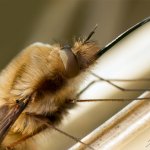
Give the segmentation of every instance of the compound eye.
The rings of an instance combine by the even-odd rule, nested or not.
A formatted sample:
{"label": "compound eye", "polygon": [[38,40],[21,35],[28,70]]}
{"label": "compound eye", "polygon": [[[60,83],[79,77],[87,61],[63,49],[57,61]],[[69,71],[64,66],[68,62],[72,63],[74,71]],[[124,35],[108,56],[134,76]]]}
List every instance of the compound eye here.
{"label": "compound eye", "polygon": [[68,44],[65,44],[61,49],[61,50],[65,50],[66,49],[71,50],[72,46]]}
{"label": "compound eye", "polygon": [[71,78],[76,76],[77,75],[78,75],[80,69],[79,68],[79,67],[75,54],[72,52],[71,47],[70,45],[66,45],[60,50],[59,54],[60,52],[60,56],[64,66],[67,76],[67,77]]}

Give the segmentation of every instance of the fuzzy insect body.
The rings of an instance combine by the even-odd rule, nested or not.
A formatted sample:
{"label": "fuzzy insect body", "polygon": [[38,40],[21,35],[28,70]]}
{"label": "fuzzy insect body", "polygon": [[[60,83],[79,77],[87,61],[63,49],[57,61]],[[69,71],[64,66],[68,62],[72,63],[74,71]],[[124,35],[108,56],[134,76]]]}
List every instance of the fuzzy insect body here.
{"label": "fuzzy insect body", "polygon": [[[59,44],[50,46],[45,44],[38,43],[32,45],[28,47],[24,50],[1,72],[0,77],[0,135],[5,136],[8,131],[6,138],[0,136],[0,144],[2,141],[1,149],[9,148],[18,150],[35,149],[39,143],[41,142],[37,141],[36,134],[41,133],[40,135],[45,135],[44,130],[48,127],[52,127],[58,131],[68,136],[66,133],[55,128],[55,125],[59,124],[65,114],[67,114],[68,109],[72,108],[76,105],[75,101],[71,101],[76,97],[76,93],[78,88],[85,77],[86,70],[95,63],[96,59],[100,57],[118,42],[132,32],[141,26],[150,21],[149,17],[144,20],[138,23],[129,29],[119,36],[114,40],[103,48],[100,50],[95,42],[89,42],[90,37],[94,34],[95,29],[91,32],[85,41],[76,41],[72,47],[68,46],[61,47]],[[71,138],[83,144],[87,147],[93,149],[89,145],[82,142],[73,137]],[[104,81],[108,82],[113,85],[110,81],[100,78]],[[34,140],[30,141],[30,137],[33,137]],[[75,100],[79,102],[81,100]],[[16,121],[16,119],[19,115],[19,117]],[[11,127],[12,123],[14,125]]]}
{"label": "fuzzy insect body", "polygon": [[[9,146],[15,142],[25,137],[31,137],[35,134],[43,131],[47,127],[36,120],[34,116],[49,120],[51,125],[56,125],[60,123],[64,115],[67,114],[67,110],[75,106],[76,104],[72,102],[76,95],[77,90],[79,87],[80,83],[83,79],[83,73],[87,68],[93,64],[95,59],[95,55],[99,49],[94,42],[83,42],[79,41],[74,43],[74,47],[60,47],[60,45],[55,45],[51,46],[49,45],[38,43],[32,45],[23,50],[1,73],[0,78],[0,126],[3,122],[3,119],[10,109],[16,104],[16,100],[24,99],[25,97],[30,96],[30,101],[28,105],[16,121],[8,133],[2,144],[4,148]],[[28,145],[28,138],[25,143],[25,145],[23,141],[12,148],[16,149],[27,149]],[[36,140],[36,138],[33,139]]]}

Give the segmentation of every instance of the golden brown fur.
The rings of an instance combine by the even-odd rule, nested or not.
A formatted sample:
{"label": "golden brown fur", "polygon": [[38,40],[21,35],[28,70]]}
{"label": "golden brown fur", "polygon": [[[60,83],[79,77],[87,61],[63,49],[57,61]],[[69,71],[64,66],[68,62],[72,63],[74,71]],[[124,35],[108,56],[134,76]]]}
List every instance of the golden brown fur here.
{"label": "golden brown fur", "polygon": [[[26,135],[31,135],[39,130],[44,130],[45,128],[41,123],[37,122],[32,115],[42,116],[47,117],[52,124],[57,125],[62,119],[63,115],[67,113],[67,109],[71,108],[75,105],[67,102],[69,101],[67,100],[75,98],[77,89],[82,79],[80,75],[76,77],[72,78],[68,78],[60,56],[59,52],[61,48],[59,45],[55,46],[52,46],[44,44],[33,44],[25,49],[4,69],[0,75],[0,107],[7,105],[12,105],[16,103],[16,99],[20,99],[32,94],[32,100],[24,111],[17,120],[13,126],[3,142],[3,146],[5,147],[14,142],[20,138]],[[80,72],[88,67],[92,64],[94,59],[94,55],[98,49],[94,42],[84,44],[80,41],[75,43],[72,49],[77,58],[78,64],[79,62]],[[30,140],[26,140],[26,142],[19,143],[14,149],[29,149],[34,147]],[[34,139],[36,142],[36,135]]]}

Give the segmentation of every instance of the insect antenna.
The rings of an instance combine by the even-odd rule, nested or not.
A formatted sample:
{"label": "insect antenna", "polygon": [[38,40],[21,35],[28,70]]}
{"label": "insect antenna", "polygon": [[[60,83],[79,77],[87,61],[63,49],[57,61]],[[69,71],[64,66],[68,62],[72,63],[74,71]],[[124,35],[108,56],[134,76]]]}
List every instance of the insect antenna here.
{"label": "insect antenna", "polygon": [[[150,81],[150,79],[132,79],[134,80],[130,79],[131,80],[127,79],[107,79],[103,78],[100,76],[90,71],[90,75],[91,74],[97,78],[96,80],[95,80],[90,83],[77,94],[77,98],[92,85],[97,82],[103,81],[108,83],[109,84],[122,91],[138,92],[139,91],[150,91],[150,89],[149,88],[141,89],[128,89],[121,87],[113,82],[113,81],[118,82],[127,82],[131,81],[129,82],[142,81]],[[131,33],[132,32],[146,23],[150,21],[150,17],[147,18],[133,26],[120,35],[115,39],[103,48],[98,51],[96,55],[97,59],[101,56],[121,40]],[[85,41],[89,40],[91,36],[95,33],[95,30],[97,26],[95,26],[95,27],[91,33],[89,35]],[[114,99],[112,100],[115,101],[119,101],[122,99]],[[129,101],[134,99],[126,99],[126,101]],[[103,101],[104,99],[100,99],[102,100],[100,100],[98,101]],[[105,99],[105,100],[111,100],[113,99]]]}
{"label": "insect antenna", "polygon": [[88,42],[95,32],[96,28],[97,30],[98,25],[96,24],[92,31],[91,31],[87,37],[84,41],[83,43],[84,45],[87,41]]}

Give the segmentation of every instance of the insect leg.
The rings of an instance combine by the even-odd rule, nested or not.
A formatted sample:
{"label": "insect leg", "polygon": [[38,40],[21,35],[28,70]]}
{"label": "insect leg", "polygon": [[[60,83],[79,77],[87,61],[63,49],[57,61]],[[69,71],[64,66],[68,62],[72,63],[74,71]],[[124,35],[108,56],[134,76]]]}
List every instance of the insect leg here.
{"label": "insect leg", "polygon": [[88,148],[92,150],[94,150],[94,148],[93,148],[89,145],[81,141],[80,139],[73,136],[59,129],[53,125],[50,124],[47,120],[46,118],[46,120],[42,118],[36,117],[35,115],[35,119],[40,122],[47,126],[48,128],[52,128],[58,132],[74,140],[75,141],[80,143],[84,145]]}
{"label": "insect leg", "polygon": [[101,81],[104,81],[117,88],[120,90],[125,91],[134,91],[132,92],[137,91],[150,91],[150,89],[149,88],[141,89],[127,89],[119,86],[112,82],[113,81],[117,81],[126,82],[131,81],[129,82],[136,81],[150,81],[149,79],[138,79],[140,80],[137,79],[133,80],[135,79],[131,80],[126,80],[124,79],[120,80],[122,79],[118,80],[120,79],[114,79],[110,80],[112,79],[108,80],[110,79],[105,79],[96,74],[92,72],[90,72],[90,73]]}
{"label": "insect leg", "polygon": [[32,137],[36,135],[42,131],[44,129],[42,128],[38,130],[32,134],[28,135],[25,135],[16,141],[9,145],[7,147],[8,150],[11,150],[19,144]]}

